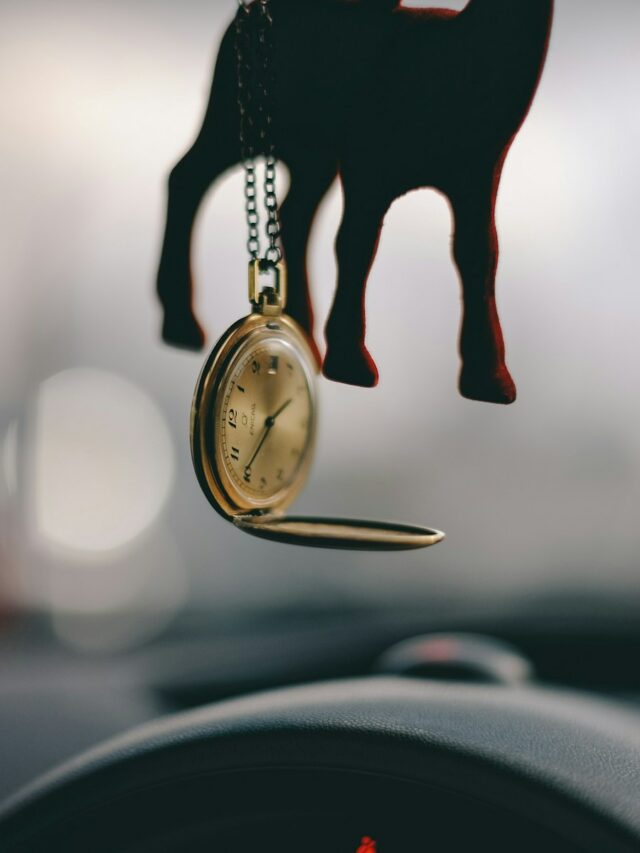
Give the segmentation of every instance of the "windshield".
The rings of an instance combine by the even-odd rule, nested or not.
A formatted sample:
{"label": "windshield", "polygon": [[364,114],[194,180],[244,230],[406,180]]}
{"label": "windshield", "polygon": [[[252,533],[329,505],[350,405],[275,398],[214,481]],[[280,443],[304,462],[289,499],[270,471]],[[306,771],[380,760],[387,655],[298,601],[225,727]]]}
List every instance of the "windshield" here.
{"label": "windshield", "polygon": [[[208,332],[207,350],[199,355],[170,348],[160,341],[160,314],[155,292],[169,171],[192,142],[205,110],[216,49],[234,11],[233,2],[96,2],[23,0],[4,9],[0,53],[4,79],[0,137],[2,332],[0,336],[1,548],[0,600],[6,612],[43,612],[63,641],[91,649],[116,648],[159,635],[187,611],[202,611],[220,620],[235,614],[330,607],[413,608],[427,614],[496,612],[571,615],[616,614],[634,603],[638,588],[640,469],[638,319],[640,315],[639,166],[640,8],[636,0],[600,4],[558,0],[547,66],[529,117],[507,160],[497,207],[501,252],[497,293],[519,399],[511,408],[464,400],[457,393],[460,287],[450,252],[451,212],[443,196],[426,189],[401,198],[390,209],[367,291],[367,344],[381,370],[380,385],[371,391],[321,380],[317,450],[307,486],[293,507],[298,514],[397,520],[445,530],[447,541],[426,551],[392,554],[312,550],[266,542],[244,535],[211,511],[194,477],[188,446],[188,417],[193,389],[207,351],[229,325],[248,312],[242,172],[236,168],[217,183],[202,207],[193,246],[196,308]],[[313,232],[309,266],[319,336],[333,298],[336,275],[334,243],[343,201],[336,182],[322,204]],[[287,171],[279,166],[279,192],[286,192]]]}

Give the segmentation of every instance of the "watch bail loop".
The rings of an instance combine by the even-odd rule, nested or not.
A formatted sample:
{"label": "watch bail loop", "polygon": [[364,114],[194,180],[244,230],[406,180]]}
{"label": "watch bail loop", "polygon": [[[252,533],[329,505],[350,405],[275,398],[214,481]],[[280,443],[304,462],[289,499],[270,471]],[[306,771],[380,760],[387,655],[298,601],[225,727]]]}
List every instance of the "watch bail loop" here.
{"label": "watch bail loop", "polygon": [[[265,258],[259,258],[249,261],[249,299],[255,311],[268,316],[276,316],[283,312],[286,305],[287,291],[287,277],[285,264],[283,260],[275,261]],[[260,276],[271,275],[271,282],[263,287],[260,286]]]}

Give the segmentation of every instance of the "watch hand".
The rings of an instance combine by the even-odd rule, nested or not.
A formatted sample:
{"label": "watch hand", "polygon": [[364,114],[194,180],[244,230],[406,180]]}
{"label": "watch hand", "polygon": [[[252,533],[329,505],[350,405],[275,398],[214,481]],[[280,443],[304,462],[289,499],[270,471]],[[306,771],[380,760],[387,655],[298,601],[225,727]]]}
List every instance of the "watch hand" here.
{"label": "watch hand", "polygon": [[288,399],[274,414],[267,418],[266,425],[272,426],[276,419],[292,402],[292,398]]}
{"label": "watch hand", "polygon": [[273,423],[269,423],[269,418],[267,420],[264,431],[256,447],[254,452],[249,461],[245,466],[245,471],[251,468],[252,464],[260,451],[263,445],[266,440],[273,425]]}
{"label": "watch hand", "polygon": [[292,401],[291,397],[272,415],[268,416],[265,421],[265,426],[264,431],[252,456],[248,463],[245,466],[245,470],[250,469],[254,461],[261,449],[270,431],[274,425],[277,417],[289,406]]}

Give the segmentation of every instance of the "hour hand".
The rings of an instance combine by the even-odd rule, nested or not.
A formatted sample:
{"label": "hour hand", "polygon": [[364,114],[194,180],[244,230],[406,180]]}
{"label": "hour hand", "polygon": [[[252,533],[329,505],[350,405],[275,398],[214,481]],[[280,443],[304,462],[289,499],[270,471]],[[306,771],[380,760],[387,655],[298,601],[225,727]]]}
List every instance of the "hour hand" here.
{"label": "hour hand", "polygon": [[292,398],[290,398],[272,415],[267,418],[265,424],[269,429],[274,425],[275,421],[279,416],[292,402]]}

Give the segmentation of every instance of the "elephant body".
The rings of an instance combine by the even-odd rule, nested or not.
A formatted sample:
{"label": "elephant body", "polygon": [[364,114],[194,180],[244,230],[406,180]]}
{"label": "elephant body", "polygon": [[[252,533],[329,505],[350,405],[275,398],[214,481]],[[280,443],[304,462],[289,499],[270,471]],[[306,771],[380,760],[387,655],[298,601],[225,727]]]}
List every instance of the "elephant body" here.
{"label": "elephant body", "polygon": [[[289,273],[289,312],[312,336],[313,320],[305,262],[308,239],[316,209],[337,174],[344,191],[344,214],[337,240],[338,280],[334,304],[327,324],[324,372],[331,379],[369,387],[377,382],[377,369],[365,346],[365,289],[385,213],[396,198],[419,187],[433,187],[450,199],[454,220],[453,254],[463,283],[464,311],[460,342],[462,362],[460,393],[474,399],[508,403],[515,399],[515,386],[506,366],[503,340],[495,302],[495,278],[499,254],[494,212],[501,172],[508,150],[530,107],[544,65],[554,0],[471,0],[462,12],[434,9],[407,9],[385,0],[269,0],[273,24],[275,77],[273,139],[277,155],[290,168],[291,188],[281,210],[282,240]],[[225,34],[219,53],[209,105],[197,141],[170,174],[167,225],[158,282],[159,295],[165,309],[164,339],[182,346],[202,346],[202,333],[191,311],[190,240],[195,215],[204,192],[218,176],[241,161],[234,25]]]}

